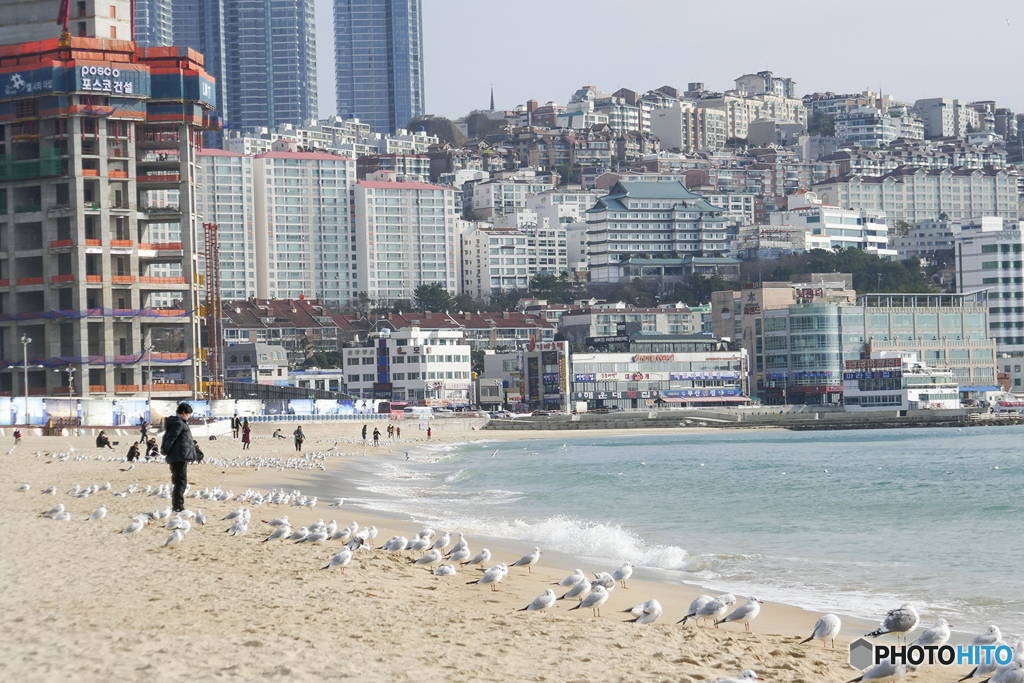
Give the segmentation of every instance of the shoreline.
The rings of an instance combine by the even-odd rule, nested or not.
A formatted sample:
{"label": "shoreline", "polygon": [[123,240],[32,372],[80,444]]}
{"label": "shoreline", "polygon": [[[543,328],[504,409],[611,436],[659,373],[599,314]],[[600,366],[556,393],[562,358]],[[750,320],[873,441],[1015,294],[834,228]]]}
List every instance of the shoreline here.
{"label": "shoreline", "polygon": [[[674,625],[699,589],[637,578],[614,590],[599,619],[586,610],[568,611],[564,600],[547,613],[516,612],[578,561],[551,551],[532,572],[513,567],[497,593],[465,583],[480,573],[462,569],[453,577],[436,577],[383,550],[357,556],[344,574],[318,571],[338,548],[338,541],[317,546],[261,543],[270,528],[257,521],[286,514],[298,524],[324,517],[379,526],[375,547],[392,535],[422,526],[351,506],[329,511],[323,498],[315,509],[251,507],[254,521],[247,537],[230,538],[219,519],[241,503],[186,500],[187,508],[201,507],[212,522],[191,531],[177,549],[160,548],[167,533],[150,525],[135,541],[117,534],[138,511],[163,508],[169,501],[136,493],[122,499],[103,492],[82,500],[65,495],[70,486],[110,483],[112,492],[131,484],[168,484],[169,470],[164,463],[141,464],[129,471],[125,462],[98,460],[90,438],[29,437],[9,455],[0,476],[0,497],[10,531],[0,565],[10,582],[0,613],[0,628],[8,637],[10,655],[0,666],[6,678],[28,680],[169,680],[185,674],[198,678],[289,676],[297,680],[324,680],[343,676],[374,680],[420,680],[426,675],[471,682],[523,670],[522,651],[532,652],[532,680],[615,680],[646,678],[698,681],[737,675],[742,668],[753,668],[767,680],[843,682],[858,674],[846,664],[845,645],[862,624],[846,620],[835,651],[823,649],[820,642],[799,645],[820,614],[785,605],[767,604],[748,634],[731,623],[719,629]],[[220,485],[238,494],[250,487],[267,492],[271,483],[304,490],[321,469],[273,469],[264,458],[292,458],[291,442],[255,439],[248,457],[262,468],[229,466],[242,452],[236,440],[201,441],[210,463],[189,468],[189,480],[196,489]],[[351,443],[362,425],[309,425],[305,459],[338,473],[362,456],[362,446]],[[625,623],[620,611],[654,596],[664,605],[664,615],[649,627]],[[952,682],[967,672],[965,667],[925,667],[915,677],[920,680]],[[517,559],[525,542],[491,541],[494,563]],[[487,432],[449,433],[436,429],[433,443],[449,445],[474,438],[493,440]],[[425,445],[418,431],[409,430],[405,441],[377,450],[372,457]],[[37,515],[60,501],[74,514],[69,522],[54,522]],[[335,444],[354,455],[319,459],[309,455]],[[63,463],[34,452],[73,447],[77,450]],[[110,511],[100,523],[84,519],[102,502]],[[59,488],[56,497],[38,493],[51,484]],[[500,441],[541,438],[534,433]],[[481,540],[470,537],[470,548],[477,552]],[[15,491],[23,482],[32,485],[28,492]],[[595,430],[595,436],[610,437],[608,430]]]}

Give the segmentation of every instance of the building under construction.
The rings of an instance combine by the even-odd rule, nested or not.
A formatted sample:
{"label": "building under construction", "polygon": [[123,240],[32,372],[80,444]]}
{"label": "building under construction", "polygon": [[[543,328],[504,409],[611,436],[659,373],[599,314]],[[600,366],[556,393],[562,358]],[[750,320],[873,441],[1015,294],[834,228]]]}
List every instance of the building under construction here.
{"label": "building under construction", "polygon": [[[201,328],[201,217],[195,212],[195,159],[203,131],[219,129],[213,80],[203,71],[203,56],[186,48],[141,48],[131,41],[68,34],[66,17],[62,37],[0,46],[0,396],[21,396],[26,365],[30,395],[178,398],[203,392]],[[70,3],[72,31],[97,35],[73,13],[85,3]]]}

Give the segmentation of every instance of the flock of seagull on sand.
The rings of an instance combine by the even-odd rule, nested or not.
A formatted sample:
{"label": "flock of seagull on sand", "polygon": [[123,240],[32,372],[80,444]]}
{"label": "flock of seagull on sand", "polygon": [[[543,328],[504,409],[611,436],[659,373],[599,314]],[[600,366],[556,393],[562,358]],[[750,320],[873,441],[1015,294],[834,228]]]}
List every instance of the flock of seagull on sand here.
{"label": "flock of seagull on sand", "polygon": [[[424,528],[411,538],[394,536],[375,549],[373,543],[379,533],[375,526],[361,527],[354,521],[341,529],[333,518],[329,523],[321,520],[293,531],[287,514],[263,522],[271,533],[261,542],[287,542],[315,545],[338,540],[344,546],[332,556],[322,570],[340,569],[343,574],[357,552],[380,550],[390,553],[423,553],[417,558],[408,558],[411,565],[424,567],[436,576],[455,576],[457,567],[476,567],[484,573],[466,584],[489,586],[493,592],[513,567],[526,567],[529,574],[543,555],[538,546],[512,564],[500,563],[485,569],[492,555],[486,547],[474,556],[462,532],[454,543],[451,531],[437,535],[433,529]],[[579,568],[554,585],[565,591],[560,596],[550,587],[518,611],[543,611],[554,607],[559,600],[578,600],[570,610],[591,609],[596,618],[618,584],[625,589],[634,567],[628,561],[612,573],[594,571],[592,580]],[[252,489],[237,494],[219,487],[196,490],[186,489],[186,501],[217,503],[233,501],[241,505],[219,520],[231,524],[225,531],[229,536],[246,536],[252,520],[252,508],[264,506],[314,508],[319,504],[317,497],[277,488],[265,493]],[[739,608],[732,593],[717,596],[701,595],[692,601],[685,616],[676,623],[711,621],[715,628],[727,623],[743,624],[746,631],[760,612],[762,601],[752,595]],[[201,509],[173,512],[170,505],[136,515],[119,534],[134,539],[150,524],[171,532],[162,545],[168,549],[179,546],[193,526],[205,526],[209,521]],[[308,452],[299,457],[280,459],[250,457],[205,461],[219,467],[275,467],[281,469],[322,469],[324,458],[340,454],[336,446],[327,452]],[[980,664],[960,681],[985,677],[984,683],[1024,683],[1024,640],[1017,641],[1009,664]],[[83,487],[77,484],[65,493],[70,497],[81,498],[107,493],[115,497],[172,497],[170,484],[148,485],[131,484],[122,491],[113,491],[110,481]],[[913,604],[907,603],[887,613],[878,628],[865,636],[906,636],[918,626],[919,615]],[[918,668],[911,664],[894,664],[884,660],[848,683],[892,683]],[[833,647],[843,625],[835,614],[827,614],[818,619],[810,636],[800,644],[818,640]],[[628,623],[652,624],[662,616],[663,608],[655,598],[622,611],[632,616]],[[910,644],[940,647],[950,639],[950,624],[943,618]],[[972,645],[1006,645],[997,625],[973,639]],[[58,461],[93,459],[116,461],[124,458],[84,455],[71,452],[44,454]],[[40,516],[61,522],[73,517],[61,502]],[[718,683],[736,683],[763,679],[748,668],[734,678],[721,679]],[[101,504],[86,518],[86,522],[99,522],[107,516],[106,504]],[[58,495],[55,485],[42,490],[40,495]],[[342,508],[345,499],[336,497],[329,508]],[[16,490],[27,494],[32,487],[25,483]]]}

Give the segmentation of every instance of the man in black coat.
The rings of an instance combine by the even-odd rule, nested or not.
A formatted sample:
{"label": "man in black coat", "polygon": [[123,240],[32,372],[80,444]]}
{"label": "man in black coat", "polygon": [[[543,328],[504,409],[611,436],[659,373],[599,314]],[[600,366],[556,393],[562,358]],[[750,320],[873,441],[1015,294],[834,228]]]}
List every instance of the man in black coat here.
{"label": "man in black coat", "polygon": [[177,512],[184,510],[184,495],[187,484],[187,463],[203,460],[203,454],[194,441],[187,421],[193,410],[188,403],[182,402],[177,406],[176,415],[166,418],[164,423],[165,431],[160,449],[170,466],[172,477],[172,511]]}

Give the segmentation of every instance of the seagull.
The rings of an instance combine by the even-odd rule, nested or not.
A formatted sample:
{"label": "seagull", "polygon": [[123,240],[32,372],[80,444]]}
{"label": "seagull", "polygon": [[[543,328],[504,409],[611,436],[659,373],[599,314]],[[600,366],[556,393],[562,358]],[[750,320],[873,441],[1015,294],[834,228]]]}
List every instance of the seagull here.
{"label": "seagull", "polygon": [[890,683],[903,678],[907,672],[907,665],[903,663],[896,665],[887,659],[874,666],[855,679],[851,679],[848,683],[856,683],[869,681],[873,681],[877,683]]}
{"label": "seagull", "polygon": [[482,565],[488,562],[491,558],[491,552],[485,548],[470,560],[463,565]]}
{"label": "seagull", "polygon": [[491,455],[492,459],[493,458],[496,456],[499,451],[496,449]]}
{"label": "seagull", "polygon": [[105,505],[102,505],[94,511],[88,519],[88,521],[101,520],[104,518],[107,512],[107,509]]}
{"label": "seagull", "polygon": [[632,574],[634,565],[626,561],[622,566],[612,574],[612,578],[617,581],[621,581],[623,589],[627,589],[625,582]]}
{"label": "seagull", "polygon": [[[950,637],[950,629],[951,625],[944,619],[939,619],[932,627],[924,631],[920,635],[910,646],[918,645],[924,648],[931,647],[940,647],[946,643]],[[908,671],[916,671],[918,666],[911,664],[908,667]]]}
{"label": "seagull", "polygon": [[990,625],[987,632],[979,635],[974,638],[971,643],[972,646],[993,645],[1002,642],[1002,635],[998,626]]}
{"label": "seagull", "polygon": [[550,588],[537,597],[527,606],[518,611],[536,611],[548,609],[554,605],[556,601],[556,596],[554,591]]}
{"label": "seagull", "polygon": [[450,576],[456,574],[456,568],[451,564],[445,564],[447,565],[440,566],[434,569],[432,573],[438,576]]}
{"label": "seagull", "polygon": [[529,570],[529,573],[532,573],[532,565],[538,562],[542,553],[539,547],[535,547],[531,553],[528,553],[511,565],[512,567],[521,566],[527,566]]}
{"label": "seagull", "polygon": [[900,634],[905,636],[917,626],[919,622],[919,616],[913,604],[911,603],[903,603],[899,608],[889,611],[882,621],[879,628],[872,632],[866,634],[866,637],[875,637],[891,633],[896,635],[898,640]]}
{"label": "seagull", "polygon": [[133,538],[145,527],[145,521],[137,516],[120,534],[126,536]]}
{"label": "seagull", "polygon": [[600,616],[600,606],[604,604],[608,599],[609,595],[607,589],[599,585],[594,587],[593,592],[591,593],[578,604],[570,609],[570,611],[577,609],[589,607],[593,609],[595,618]]}
{"label": "seagull", "polygon": [[30,485],[28,484],[24,484],[20,486],[19,486],[17,490],[17,492],[26,492],[30,489]]}
{"label": "seagull", "polygon": [[207,519],[205,515],[200,509],[196,511],[195,519],[196,523],[202,526],[207,523]]}
{"label": "seagull", "polygon": [[699,618],[711,618],[717,628],[720,620],[726,613],[730,605],[735,604],[736,598],[731,594],[726,593],[710,600],[702,607],[692,614],[687,614],[679,623],[684,623],[692,617]]}
{"label": "seagull", "polygon": [[44,495],[48,494],[53,495],[57,494],[56,493],[56,487],[52,485],[51,486],[41,492]]}
{"label": "seagull", "polygon": [[497,591],[496,584],[502,580],[508,572],[508,566],[503,563],[489,568],[480,579],[473,581],[467,582],[467,585],[474,584],[481,585],[490,584],[492,591]]}
{"label": "seagull", "polygon": [[164,547],[168,547],[173,548],[179,545],[182,540],[184,535],[180,529],[175,529],[170,536],[164,543]]}
{"label": "seagull", "polygon": [[288,536],[286,540],[292,540],[296,541],[301,540],[309,535],[309,529],[304,526],[297,531]]}
{"label": "seagull", "polygon": [[718,623],[737,622],[744,622],[745,630],[749,631],[749,623],[758,616],[762,601],[751,595],[745,604],[737,608]]}
{"label": "seagull", "polygon": [[342,548],[339,552],[332,557],[328,565],[322,568],[323,570],[332,569],[340,566],[341,568],[342,574],[345,574],[345,568],[350,562],[353,556],[352,552],[347,548]]}
{"label": "seagull", "polygon": [[571,586],[580,582],[585,576],[582,570],[576,569],[573,573],[569,575],[561,581],[551,585],[567,586]]}
{"label": "seagull", "polygon": [[659,602],[655,599],[653,599],[638,604],[629,610],[623,610],[636,616],[634,619],[627,620],[627,623],[649,624],[654,622],[662,615],[663,609]]}
{"label": "seagull", "polygon": [[581,600],[586,595],[591,591],[592,585],[590,581],[584,576],[580,581],[575,584],[563,595],[558,599],[565,599],[577,597]]}
{"label": "seagull", "polygon": [[450,555],[449,556],[462,550],[468,547],[468,544],[463,535],[465,534],[459,533],[459,539],[456,543],[447,554]]}
{"label": "seagull", "polygon": [[285,526],[289,525],[288,516],[286,515],[264,523],[271,526],[278,527],[283,525]]}
{"label": "seagull", "polygon": [[43,517],[52,517],[65,511],[65,507],[62,503],[47,511],[42,514]]}
{"label": "seagull", "polygon": [[248,519],[240,519],[227,530],[228,533],[233,536],[242,536],[246,534],[248,529]]}
{"label": "seagull", "polygon": [[817,620],[811,635],[800,643],[802,644],[817,639],[822,640],[824,648],[827,641],[831,640],[832,648],[835,649],[834,642],[841,629],[841,620],[835,614],[826,614]]}
{"label": "seagull", "polygon": [[291,527],[287,523],[276,528],[272,534],[261,542],[265,543],[269,541],[281,539],[291,535],[292,531]]}
{"label": "seagull", "polygon": [[605,572],[594,572],[595,579],[591,582],[595,586],[602,586],[610,591],[616,586],[616,582],[611,575]]}
{"label": "seagull", "polygon": [[56,515],[50,518],[56,521],[67,521],[71,519],[71,514],[65,511]]}
{"label": "seagull", "polygon": [[244,508],[240,507],[235,510],[222,519],[221,521],[226,521],[236,519],[244,513]]}
{"label": "seagull", "polygon": [[756,672],[750,669],[748,669],[743,671],[735,678],[720,679],[717,683],[742,683],[743,681],[756,680],[764,680],[762,677],[758,676]]}
{"label": "seagull", "polygon": [[441,551],[436,549],[432,549],[426,553],[420,558],[414,561],[414,564],[421,565],[426,565],[439,563],[443,558]]}
{"label": "seagull", "polygon": [[432,550],[438,550],[443,553],[445,549],[451,543],[450,536],[449,532],[445,532],[431,547]]}
{"label": "seagull", "polygon": [[[696,617],[697,612],[714,599],[712,596],[702,594],[692,601],[687,611],[687,615],[684,619],[676,623],[681,623],[685,622],[687,618]],[[703,622],[706,624],[706,617]]]}
{"label": "seagull", "polygon": [[467,546],[453,553],[447,558],[449,562],[454,562],[462,563],[469,559],[471,553]]}

